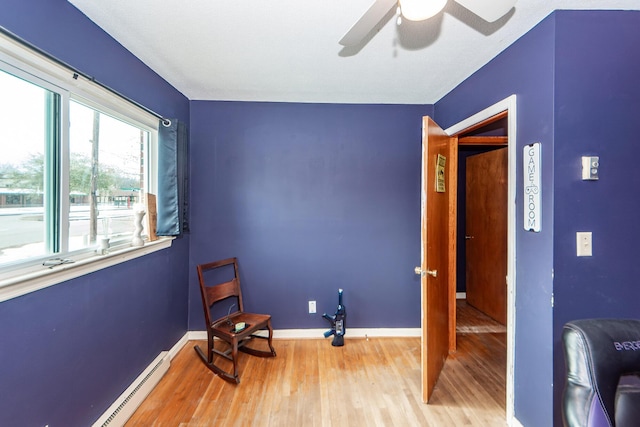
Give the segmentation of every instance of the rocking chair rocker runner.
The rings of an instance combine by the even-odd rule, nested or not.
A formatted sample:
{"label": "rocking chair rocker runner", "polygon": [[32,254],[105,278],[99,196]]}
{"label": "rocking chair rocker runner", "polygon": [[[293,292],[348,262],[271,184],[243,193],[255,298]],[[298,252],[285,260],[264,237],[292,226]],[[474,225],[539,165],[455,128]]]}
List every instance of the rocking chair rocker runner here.
{"label": "rocking chair rocker runner", "polygon": [[[206,322],[208,341],[207,356],[197,344],[194,348],[207,367],[224,380],[236,384],[240,382],[237,363],[238,351],[261,357],[275,357],[276,353],[272,345],[272,336],[271,315],[248,313],[244,312],[237,261],[235,257],[219,261],[198,265],[197,269]],[[231,265],[234,269],[234,276],[231,280],[213,285],[205,285],[204,273],[216,269]],[[216,320],[212,320],[213,305],[229,298],[235,298],[236,302],[223,311],[225,315]],[[213,362],[216,355],[224,357],[233,363],[233,372],[227,372]],[[245,345],[255,339],[262,339],[267,340],[270,351],[251,348]],[[214,337],[227,343],[229,348],[224,352],[214,348]],[[256,335],[256,331],[268,329],[268,336]],[[234,306],[238,309],[234,312],[230,312]]]}

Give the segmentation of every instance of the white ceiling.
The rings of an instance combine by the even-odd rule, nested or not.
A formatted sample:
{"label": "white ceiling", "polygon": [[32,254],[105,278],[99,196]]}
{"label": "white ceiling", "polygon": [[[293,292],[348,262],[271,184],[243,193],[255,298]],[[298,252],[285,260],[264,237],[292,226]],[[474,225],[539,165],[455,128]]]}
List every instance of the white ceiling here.
{"label": "white ceiling", "polygon": [[444,12],[429,20],[418,23],[405,22],[399,28],[392,13],[378,33],[373,32],[366,42],[356,47],[344,48],[337,42],[369,7],[374,0],[188,0],[68,0],[77,8],[191,100],[228,100],[285,102],[433,104],[534,26],[555,9],[617,9],[640,10],[640,0],[518,0],[514,9],[493,24],[486,23],[456,3],[449,0]]}

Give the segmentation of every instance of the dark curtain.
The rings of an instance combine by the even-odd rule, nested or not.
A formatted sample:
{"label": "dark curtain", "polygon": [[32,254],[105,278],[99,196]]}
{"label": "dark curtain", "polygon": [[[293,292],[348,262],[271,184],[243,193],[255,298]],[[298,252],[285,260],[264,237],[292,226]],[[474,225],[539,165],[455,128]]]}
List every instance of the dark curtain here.
{"label": "dark curtain", "polygon": [[160,236],[177,236],[189,231],[188,218],[188,191],[189,187],[188,176],[188,131],[186,125],[176,119],[161,120],[159,125],[158,140],[158,183],[157,206],[157,227],[156,234]]}

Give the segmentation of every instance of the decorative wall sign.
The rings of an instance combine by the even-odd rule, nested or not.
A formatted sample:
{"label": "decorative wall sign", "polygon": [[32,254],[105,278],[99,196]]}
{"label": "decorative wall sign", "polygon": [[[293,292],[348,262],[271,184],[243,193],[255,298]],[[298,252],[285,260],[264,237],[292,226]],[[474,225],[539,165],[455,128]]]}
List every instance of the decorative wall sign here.
{"label": "decorative wall sign", "polygon": [[445,182],[445,173],[446,157],[442,156],[443,155],[438,154],[437,158],[436,169],[436,192],[444,193],[446,191]]}
{"label": "decorative wall sign", "polygon": [[524,146],[523,151],[524,190],[523,194],[524,206],[524,228],[526,231],[541,232],[541,143],[534,143]]}

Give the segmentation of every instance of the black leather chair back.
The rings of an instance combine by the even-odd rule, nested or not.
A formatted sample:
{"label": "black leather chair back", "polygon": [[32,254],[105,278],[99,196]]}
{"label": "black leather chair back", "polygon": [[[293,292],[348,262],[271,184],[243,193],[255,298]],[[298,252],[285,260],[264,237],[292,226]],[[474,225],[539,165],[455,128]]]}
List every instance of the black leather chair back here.
{"label": "black leather chair back", "polygon": [[[620,390],[625,394],[625,413],[620,415],[616,425],[615,401],[620,378],[626,375],[636,379],[640,371],[640,320],[630,319],[585,319],[569,322],[564,326],[563,341],[567,373],[566,385],[563,396],[563,420],[566,427],[608,427],[628,425],[638,426],[640,421],[637,417],[640,404],[631,406],[637,406],[638,410],[629,410],[628,397],[640,396],[632,380],[629,388]],[[635,384],[640,385],[640,379]]]}

